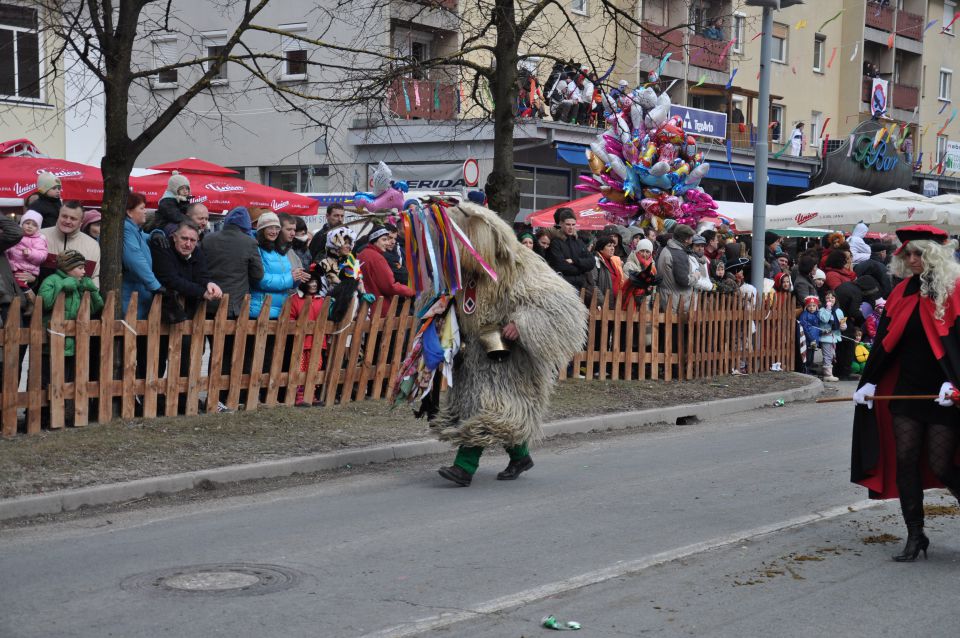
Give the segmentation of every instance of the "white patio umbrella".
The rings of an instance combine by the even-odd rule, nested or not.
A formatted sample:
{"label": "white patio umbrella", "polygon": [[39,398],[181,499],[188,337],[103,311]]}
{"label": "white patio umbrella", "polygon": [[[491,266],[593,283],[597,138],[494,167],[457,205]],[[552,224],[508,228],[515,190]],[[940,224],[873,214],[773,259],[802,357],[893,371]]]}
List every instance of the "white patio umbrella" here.
{"label": "white patio umbrella", "polygon": [[805,194],[795,201],[768,208],[767,215],[767,228],[771,230],[783,229],[796,226],[826,227],[835,230],[851,229],[861,221],[870,224],[881,222],[890,212],[906,207],[902,203],[891,200],[880,200],[860,194],[809,195]]}
{"label": "white patio umbrella", "polygon": [[845,195],[869,194],[869,191],[835,182],[827,184],[805,192],[798,195],[799,198],[808,197],[835,196]]}
{"label": "white patio umbrella", "polygon": [[930,202],[937,204],[960,204],[960,195],[950,193],[936,196],[929,199]]}
{"label": "white patio umbrella", "polygon": [[937,203],[933,200],[920,194],[900,188],[880,193],[878,193],[874,196],[889,199],[908,201],[929,202]]}

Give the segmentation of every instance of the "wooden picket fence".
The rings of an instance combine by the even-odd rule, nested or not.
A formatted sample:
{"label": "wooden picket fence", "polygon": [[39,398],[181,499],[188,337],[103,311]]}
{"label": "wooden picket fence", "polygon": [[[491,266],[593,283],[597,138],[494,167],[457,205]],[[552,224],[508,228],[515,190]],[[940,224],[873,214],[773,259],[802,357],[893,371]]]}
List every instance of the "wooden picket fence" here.
{"label": "wooden picket fence", "polygon": [[[192,320],[172,325],[162,324],[160,298],[155,299],[146,320],[138,320],[135,295],[124,317],[116,319],[118,295],[109,292],[100,318],[91,318],[89,297],[84,296],[76,320],[65,320],[62,297],[55,305],[45,329],[39,298],[30,317],[21,323],[19,301],[12,303],[6,324],[0,331],[2,354],[2,434],[13,437],[22,416],[27,433],[39,433],[43,427],[83,426],[94,422],[178,414],[193,415],[216,410],[219,397],[230,408],[252,409],[294,404],[299,385],[308,401],[317,396],[327,404],[385,399],[407,351],[415,325],[411,300],[393,299],[385,316],[381,316],[382,298],[370,307],[362,303],[355,316],[334,324],[323,310],[318,321],[310,322],[305,311],[296,321],[290,319],[290,305],[285,303],[279,319],[270,320],[266,302],[258,318],[249,318],[249,297],[244,299],[239,319],[228,320],[226,298],[211,318],[202,306]],[[561,370],[561,378],[581,375],[588,379],[696,379],[726,374],[744,365],[749,372],[765,371],[778,361],[786,371],[794,368],[795,304],[789,295],[768,296],[755,308],[748,307],[739,295],[702,294],[694,297],[688,311],[661,310],[657,297],[645,298],[643,304],[587,302],[591,309],[587,348],[576,355],[569,370]],[[312,334],[314,343],[305,372],[299,368],[304,339]],[[169,343],[165,376],[159,375],[161,338]],[[67,337],[75,338],[75,356],[66,358],[63,349]],[[27,367],[25,389],[20,391],[22,361]],[[138,355],[145,364],[145,374],[137,376]],[[186,357],[186,376],[181,374],[181,357]],[[189,337],[189,347],[176,347]]]}

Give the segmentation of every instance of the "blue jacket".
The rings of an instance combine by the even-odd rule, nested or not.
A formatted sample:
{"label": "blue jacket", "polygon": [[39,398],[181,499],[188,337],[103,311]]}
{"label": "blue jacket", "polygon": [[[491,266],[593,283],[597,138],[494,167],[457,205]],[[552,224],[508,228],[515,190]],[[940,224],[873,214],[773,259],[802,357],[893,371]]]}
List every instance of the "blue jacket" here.
{"label": "blue jacket", "polygon": [[820,325],[819,312],[812,313],[804,309],[799,316],[798,321],[803,329],[808,343],[820,343]]}
{"label": "blue jacket", "polygon": [[137,291],[138,295],[137,319],[146,319],[148,314],[154,292],[162,287],[153,271],[153,262],[151,252],[147,242],[148,236],[128,217],[124,222],[123,256],[122,261],[123,268],[121,296],[122,312],[126,313],[132,293]]}
{"label": "blue jacket", "polygon": [[252,319],[258,317],[266,294],[271,295],[270,318],[277,318],[288,295],[294,287],[291,262],[286,255],[275,251],[258,248],[259,253],[262,261],[264,273],[263,278],[257,282],[251,282],[251,292],[250,315]]}
{"label": "blue jacket", "polygon": [[820,323],[821,343],[840,343],[842,336],[840,322],[844,317],[843,311],[835,307],[830,310],[823,308],[820,309],[818,314]]}

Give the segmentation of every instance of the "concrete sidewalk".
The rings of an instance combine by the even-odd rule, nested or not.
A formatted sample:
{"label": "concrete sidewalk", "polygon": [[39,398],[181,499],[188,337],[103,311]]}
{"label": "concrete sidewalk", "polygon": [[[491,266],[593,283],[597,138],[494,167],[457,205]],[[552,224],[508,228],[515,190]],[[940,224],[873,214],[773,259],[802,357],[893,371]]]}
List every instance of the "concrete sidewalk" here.
{"label": "concrete sidewalk", "polygon": [[[305,474],[352,465],[362,465],[448,452],[451,448],[448,443],[436,441],[415,441],[390,445],[359,448],[344,451],[215,468],[104,485],[57,491],[44,494],[0,500],[0,520],[72,511],[85,506],[95,506],[127,501],[154,494],[168,494],[193,489],[206,482],[224,483],[289,476],[296,473]],[[793,402],[818,397],[824,389],[820,379],[812,378],[809,384],[787,391],[623,413],[616,413],[551,422],[544,425],[545,436],[622,429],[658,423],[682,423],[686,420],[727,415],[775,405],[778,401]]]}

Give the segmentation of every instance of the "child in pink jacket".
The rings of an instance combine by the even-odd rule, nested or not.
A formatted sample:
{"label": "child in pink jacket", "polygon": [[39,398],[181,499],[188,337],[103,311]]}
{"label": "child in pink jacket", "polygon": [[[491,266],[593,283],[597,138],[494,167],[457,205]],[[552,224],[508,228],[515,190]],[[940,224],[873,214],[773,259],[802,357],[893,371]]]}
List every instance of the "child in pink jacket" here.
{"label": "child in pink jacket", "polygon": [[6,256],[13,274],[21,288],[26,290],[31,287],[18,275],[22,273],[28,273],[35,278],[39,276],[40,266],[46,259],[48,255],[48,247],[46,237],[40,233],[42,217],[38,212],[31,210],[23,214],[19,222],[25,233],[20,242],[6,251]]}

